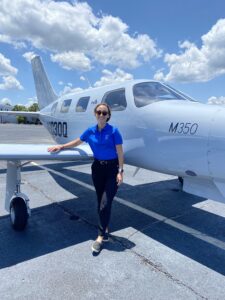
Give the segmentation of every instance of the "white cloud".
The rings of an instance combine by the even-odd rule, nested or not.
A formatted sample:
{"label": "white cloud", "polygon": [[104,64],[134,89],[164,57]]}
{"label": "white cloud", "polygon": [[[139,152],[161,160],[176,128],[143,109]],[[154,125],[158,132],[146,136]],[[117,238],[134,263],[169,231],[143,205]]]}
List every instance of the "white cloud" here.
{"label": "white cloud", "polygon": [[23,88],[23,87],[17,79],[13,76],[3,76],[2,79],[3,79],[3,83],[0,83],[0,90],[17,89],[22,90]]}
{"label": "white cloud", "polygon": [[209,98],[207,103],[210,104],[224,105],[225,103],[225,96],[223,96],[217,97],[213,96]]}
{"label": "white cloud", "polygon": [[202,41],[202,45],[199,49],[195,44],[188,41],[184,41],[183,43],[179,43],[179,47],[183,50],[181,54],[165,54],[164,60],[167,64],[169,68],[169,72],[166,75],[159,71],[155,73],[155,78],[159,77],[166,81],[189,82],[195,82],[199,81],[201,82],[208,81],[222,74],[225,74],[225,19],[221,19],[212,27],[210,31],[201,37]]}
{"label": "white cloud", "polygon": [[70,69],[77,69],[85,71],[90,70],[93,63],[98,62],[105,65],[110,64],[119,67],[125,67],[134,68],[143,62],[148,62],[151,58],[160,54],[154,41],[147,35],[138,34],[131,36],[128,32],[128,26],[118,18],[111,16],[103,16],[99,14],[99,17],[95,16],[90,6],[85,2],[80,2],[74,1],[72,4],[65,1],[21,0],[1,0],[0,21],[0,33],[4,42],[24,43],[28,46],[32,46],[37,49],[48,50],[52,53],[52,60],[59,63],[63,68]]}
{"label": "white cloud", "polygon": [[38,54],[36,54],[33,52],[27,52],[23,54],[23,56],[27,61],[27,62],[31,63],[31,60]]}
{"label": "white cloud", "polygon": [[2,54],[0,52],[0,79],[4,82],[0,83],[0,90],[17,89],[23,89],[22,85],[20,83],[15,77],[14,75],[16,75],[18,71],[17,68],[16,68],[11,65],[11,61]]}
{"label": "white cloud", "polygon": [[28,98],[28,102],[25,104],[25,108],[26,106],[27,108],[31,106],[32,104],[37,103],[38,103],[37,97],[36,96],[32,98]]}
{"label": "white cloud", "polygon": [[17,49],[22,48],[26,48],[26,44],[23,42],[17,42],[11,39],[10,36],[4,35],[5,34],[0,34],[0,42],[4,43],[11,44]]}
{"label": "white cloud", "polygon": [[[95,81],[94,87],[98,87],[114,83],[121,82],[128,80],[132,80],[133,79],[133,75],[125,72],[122,70],[118,68],[114,72],[108,71],[110,70],[104,69],[102,72],[103,76],[96,82]],[[71,83],[67,83],[64,87],[59,93],[59,96],[63,96],[70,93],[76,93],[86,90],[79,87],[74,88]],[[82,76],[80,76],[80,80],[87,80],[89,84],[89,88],[91,86],[89,81],[86,77]]]}
{"label": "white cloud", "polygon": [[160,55],[161,52],[156,49],[156,45],[154,41],[147,35],[138,35],[135,38],[130,36],[127,32],[128,26],[124,23],[118,18],[110,16],[105,16],[100,20],[99,25],[98,38],[100,42],[100,46],[93,50],[94,55],[95,59],[105,65],[109,64],[119,66],[119,67],[134,68],[140,65],[142,60],[146,62],[150,60],[152,57]]}
{"label": "white cloud", "polygon": [[2,98],[0,101],[1,104],[8,105],[6,104],[12,105],[12,101],[8,98]]}
{"label": "white cloud", "polygon": [[86,57],[83,53],[79,53],[68,51],[70,52],[66,52],[54,55],[51,55],[51,59],[53,62],[57,62],[65,69],[70,70],[74,69],[78,69],[82,71],[89,71],[91,68],[91,63],[88,57]]}
{"label": "white cloud", "polygon": [[18,71],[16,68],[11,65],[11,63],[10,59],[6,58],[3,54],[0,53],[0,76],[16,75]]}
{"label": "white cloud", "polygon": [[159,69],[154,75],[154,80],[160,81],[164,81],[164,76],[163,69]]}
{"label": "white cloud", "polygon": [[59,96],[63,96],[70,93],[77,93],[82,91],[85,90],[79,87],[75,88],[73,88],[70,86],[66,85],[65,87],[64,85],[63,91],[62,89],[59,93]]}
{"label": "white cloud", "polygon": [[121,82],[128,80],[129,80],[133,79],[133,75],[125,72],[122,70],[118,68],[117,68],[115,72],[112,72],[106,69],[102,71],[103,75],[100,79],[99,81],[95,82],[94,86],[97,87],[110,84],[112,83]]}
{"label": "white cloud", "polygon": [[63,85],[68,87],[72,87],[74,85],[70,82],[66,83],[66,85],[63,81],[59,81],[58,83],[59,85]]}

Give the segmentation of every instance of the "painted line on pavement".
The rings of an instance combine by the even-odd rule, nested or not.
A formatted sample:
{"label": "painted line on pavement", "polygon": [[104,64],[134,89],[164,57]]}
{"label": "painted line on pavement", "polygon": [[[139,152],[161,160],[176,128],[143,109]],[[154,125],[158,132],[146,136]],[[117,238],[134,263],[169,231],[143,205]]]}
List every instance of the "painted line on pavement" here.
{"label": "painted line on pavement", "polygon": [[[197,230],[187,226],[168,218],[164,216],[147,209],[123,199],[115,196],[114,200],[121,204],[133,209],[157,220],[165,223],[175,228],[191,235],[199,239],[212,245],[222,249],[223,250],[225,250],[225,243],[222,241],[207,235]],[[90,190],[95,191],[95,189],[93,186],[83,182],[79,180],[63,174],[50,168],[46,167],[40,165],[35,162],[31,162],[31,164],[36,166],[42,169],[55,174],[70,181],[80,185]]]}

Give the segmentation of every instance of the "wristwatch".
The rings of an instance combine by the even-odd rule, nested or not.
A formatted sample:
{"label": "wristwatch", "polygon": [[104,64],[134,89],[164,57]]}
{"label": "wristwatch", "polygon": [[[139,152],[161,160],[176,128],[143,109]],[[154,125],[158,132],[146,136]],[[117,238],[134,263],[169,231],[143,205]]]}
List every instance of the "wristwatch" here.
{"label": "wristwatch", "polygon": [[119,168],[118,171],[118,173],[123,173],[125,171],[121,168]]}

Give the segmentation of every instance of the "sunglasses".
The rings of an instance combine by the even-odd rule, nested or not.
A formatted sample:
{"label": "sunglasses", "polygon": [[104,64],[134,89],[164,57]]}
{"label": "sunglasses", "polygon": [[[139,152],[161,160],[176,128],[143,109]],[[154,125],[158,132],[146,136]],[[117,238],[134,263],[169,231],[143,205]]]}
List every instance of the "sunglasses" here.
{"label": "sunglasses", "polygon": [[96,113],[98,116],[103,115],[104,116],[108,115],[108,112],[106,111],[97,110]]}

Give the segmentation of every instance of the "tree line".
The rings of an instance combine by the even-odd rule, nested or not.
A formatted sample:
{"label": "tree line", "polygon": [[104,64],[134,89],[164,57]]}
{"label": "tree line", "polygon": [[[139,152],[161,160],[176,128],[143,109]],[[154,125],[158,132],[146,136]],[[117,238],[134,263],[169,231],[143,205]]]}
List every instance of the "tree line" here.
{"label": "tree line", "polygon": [[[39,111],[39,108],[37,103],[33,103],[31,106],[27,107],[23,105],[15,105],[12,110],[13,111],[21,111],[34,112]],[[33,120],[31,121],[30,121],[26,118],[28,117],[21,116],[17,116],[17,119],[18,123],[25,123],[23,124],[29,123],[33,123],[37,124],[40,123],[39,119],[35,118],[28,118]]]}

